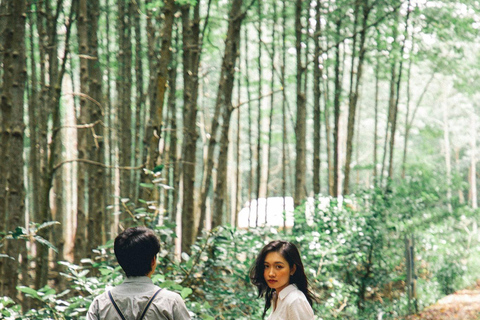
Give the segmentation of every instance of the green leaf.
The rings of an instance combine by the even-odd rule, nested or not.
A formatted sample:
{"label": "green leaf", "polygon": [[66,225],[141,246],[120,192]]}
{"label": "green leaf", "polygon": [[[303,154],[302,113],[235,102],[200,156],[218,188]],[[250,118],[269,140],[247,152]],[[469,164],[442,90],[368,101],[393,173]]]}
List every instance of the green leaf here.
{"label": "green leaf", "polygon": [[25,235],[27,234],[26,229],[22,227],[17,227],[14,231],[10,233],[13,238],[14,239],[18,239],[20,236]]}
{"label": "green leaf", "polygon": [[12,260],[16,260],[14,258],[8,255],[4,254],[0,254],[0,258],[8,258]]}
{"label": "green leaf", "polygon": [[193,290],[190,288],[183,288],[180,294],[184,300],[188,296],[193,293]]}
{"label": "green leaf", "polygon": [[48,247],[57,253],[58,253],[58,251],[56,247],[51,243],[47,240],[37,235],[35,235],[34,238],[39,243]]}
{"label": "green leaf", "polygon": [[35,298],[39,298],[39,296],[36,290],[32,288],[23,286],[17,286],[17,290],[26,294],[28,294],[34,296]]}
{"label": "green leaf", "polygon": [[41,230],[48,227],[55,225],[59,225],[61,223],[57,221],[49,221],[44,223],[43,223],[37,227],[37,231]]}
{"label": "green leaf", "polygon": [[155,185],[150,183],[140,183],[140,186],[146,188],[152,189],[155,188]]}
{"label": "green leaf", "polygon": [[153,169],[154,174],[155,173],[161,173],[164,167],[164,166],[165,165],[161,164],[157,166]]}

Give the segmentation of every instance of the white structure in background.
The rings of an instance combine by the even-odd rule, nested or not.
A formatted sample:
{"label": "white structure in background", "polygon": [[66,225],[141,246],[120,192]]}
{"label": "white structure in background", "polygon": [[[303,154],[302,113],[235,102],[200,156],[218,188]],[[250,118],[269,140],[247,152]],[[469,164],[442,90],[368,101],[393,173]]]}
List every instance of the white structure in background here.
{"label": "white structure in background", "polygon": [[[264,226],[281,227],[292,228],[294,224],[294,202],[292,197],[271,197],[267,198],[259,198],[257,203],[257,199],[247,202],[238,214],[238,228],[253,228],[257,226]],[[312,216],[314,202],[311,196],[307,201],[305,208],[307,221],[309,224],[313,223]],[[258,221],[257,218],[257,212],[258,214]]]}

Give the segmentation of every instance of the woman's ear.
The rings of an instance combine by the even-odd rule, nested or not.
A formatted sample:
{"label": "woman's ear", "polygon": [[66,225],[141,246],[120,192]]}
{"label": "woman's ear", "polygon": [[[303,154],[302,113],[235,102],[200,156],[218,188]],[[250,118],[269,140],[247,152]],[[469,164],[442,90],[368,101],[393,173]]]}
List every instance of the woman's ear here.
{"label": "woman's ear", "polygon": [[291,269],[290,276],[293,276],[295,274],[296,270],[296,266],[295,263]]}

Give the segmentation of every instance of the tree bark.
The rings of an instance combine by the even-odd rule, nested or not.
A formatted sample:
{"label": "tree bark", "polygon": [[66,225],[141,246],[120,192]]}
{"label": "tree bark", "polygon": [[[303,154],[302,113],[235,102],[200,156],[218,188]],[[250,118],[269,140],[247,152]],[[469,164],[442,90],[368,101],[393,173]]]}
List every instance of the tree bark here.
{"label": "tree bark", "polygon": [[322,32],[321,23],[321,10],[322,4],[320,0],[315,7],[315,20],[316,24],[314,36],[313,80],[314,100],[313,114],[314,116],[314,129],[313,152],[313,189],[314,197],[317,197],[321,191],[320,173],[321,167],[320,153],[321,147],[321,107],[320,102],[322,98],[321,83],[323,75],[322,67],[320,66],[321,52],[320,36]]}
{"label": "tree bark", "polygon": [[451,155],[450,138],[450,134],[448,108],[446,102],[442,100],[442,108],[444,135],[445,160],[446,177],[447,199],[447,207],[449,212],[452,213],[452,206],[451,202],[452,198],[451,181]]}
{"label": "tree bark", "polygon": [[[99,59],[98,49],[99,45],[97,36],[98,30],[98,22],[100,7],[98,0],[93,1],[89,0],[87,9],[89,30],[88,31],[88,42],[89,58],[87,66],[88,68],[88,95],[94,100],[98,102],[98,105],[89,101],[87,109],[88,115],[88,123],[94,125],[89,133],[87,137],[87,149],[88,159],[101,164],[105,163],[104,136],[104,129],[103,125],[104,121],[103,107],[102,79],[102,71]],[[106,217],[105,213],[106,203],[104,197],[104,190],[106,187],[105,170],[103,166],[98,166],[90,165],[88,169],[88,191],[89,195],[88,200],[88,239],[91,247],[95,248],[105,243],[106,239],[103,223]]]}
{"label": "tree bark", "polygon": [[[388,185],[393,178],[393,160],[395,140],[395,136],[397,121],[398,108],[400,96],[400,89],[402,76],[403,66],[403,53],[404,55],[406,41],[407,40],[403,40],[399,55],[400,62],[399,65],[398,78],[396,82],[396,91],[391,97],[392,100],[394,96],[393,108],[391,116],[391,125],[390,144],[390,148],[388,178],[387,189],[389,188]],[[410,0],[408,2],[407,12],[405,20],[405,28],[404,35],[406,39],[408,35],[408,28],[410,13]]]}
{"label": "tree bark", "polygon": [[[70,12],[65,24],[66,31],[64,44],[63,57],[59,57],[58,48],[59,44],[57,30],[57,21],[63,10],[63,1],[59,0],[56,5],[56,10],[51,9],[49,1],[44,3],[45,21],[46,25],[45,52],[48,59],[48,71],[47,69],[49,82],[45,89],[47,97],[47,112],[46,117],[51,116],[51,136],[46,140],[47,134],[45,130],[45,141],[47,141],[46,152],[46,159],[45,167],[43,168],[41,197],[44,199],[40,208],[39,223],[53,220],[50,202],[50,197],[56,172],[56,163],[61,155],[58,154],[60,139],[61,122],[60,117],[60,105],[63,77],[66,71],[66,64],[69,52],[69,44],[74,11],[75,6],[72,4]],[[36,265],[37,269],[35,283],[35,287],[40,288],[47,284],[49,268],[49,249],[43,245],[37,247],[37,258]],[[39,235],[57,245],[58,238],[53,238],[52,233],[58,231],[52,228],[48,230],[42,230]],[[64,214],[57,211],[58,215]],[[58,64],[62,61],[61,65]]]}
{"label": "tree bark", "polygon": [[[363,65],[366,51],[365,47],[367,26],[368,19],[370,11],[368,0],[364,0],[362,4],[363,12],[363,17],[362,28],[360,34],[360,40],[357,69],[354,72],[354,62],[356,46],[356,37],[353,38],[352,70],[350,81],[350,92],[348,120],[347,127],[346,158],[344,174],[344,183],[343,194],[345,195],[349,193],[349,188],[352,153],[353,148],[352,143],[354,138],[355,124],[355,119],[360,85],[363,72]],[[355,8],[355,18],[354,33],[356,33],[357,23],[360,8],[360,4],[356,1]],[[355,86],[353,86],[354,80],[354,74],[356,74],[355,82]]]}
{"label": "tree bark", "polygon": [[[77,218],[75,238],[74,263],[79,264],[81,259],[85,258],[87,253],[87,224],[88,204],[86,200],[86,190],[88,183],[88,176],[87,165],[81,161],[77,165]],[[78,32],[80,63],[80,93],[88,93],[88,58],[88,13],[87,0],[79,0],[78,9]],[[77,133],[77,145],[78,159],[87,159],[87,135],[88,133],[86,129],[79,129]],[[81,95],[80,100],[77,123],[81,125],[88,123],[87,102],[86,96]]]}
{"label": "tree bark", "polygon": [[[24,109],[24,98],[26,74],[26,49],[25,45],[26,23],[26,0],[19,0],[13,2],[7,10],[7,21],[2,37],[4,50],[2,60],[4,69],[2,80],[2,87],[0,103],[0,148],[4,157],[0,168],[2,175],[0,182],[0,215],[4,230],[13,230],[17,227],[23,227],[25,223],[25,204],[23,147],[24,141],[24,130],[25,126],[23,121]],[[19,258],[27,260],[25,242],[12,240],[5,243],[4,248],[5,252],[16,260],[7,259],[1,264],[0,277],[0,294],[15,298],[17,293],[18,276],[20,272]]]}
{"label": "tree bark", "polygon": [[[257,112],[257,131],[256,156],[257,163],[256,168],[256,200],[257,198],[256,207],[256,225],[258,225],[259,215],[260,217],[259,206],[259,200],[261,196],[262,167],[262,127],[262,99],[258,99]],[[258,96],[261,97],[263,89],[262,84],[263,71],[261,59],[262,55],[262,1],[258,0],[257,12],[258,16],[258,54],[257,58],[258,72]]]}
{"label": "tree bark", "polygon": [[[339,194],[339,169],[340,165],[339,161],[340,157],[340,143],[339,139],[340,125],[341,91],[342,91],[340,66],[341,62],[340,47],[340,42],[337,41],[335,55],[335,61],[334,70],[335,74],[334,83],[335,90],[334,97],[334,119],[333,142],[334,149],[333,152],[333,189],[331,195],[336,198]],[[337,37],[340,38],[341,25],[341,21],[340,19],[336,21],[337,33]]]}
{"label": "tree bark", "polygon": [[176,97],[177,65],[176,59],[178,50],[178,30],[176,33],[174,46],[177,48],[174,53],[171,60],[171,66],[169,72],[169,86],[170,88],[168,98],[168,106],[171,114],[170,117],[170,141],[168,173],[169,185],[173,187],[173,189],[167,202],[167,208],[170,217],[170,221],[174,223],[177,210],[177,204],[179,196],[179,176],[178,153],[178,144],[177,121],[177,115],[176,108],[177,110]]}
{"label": "tree bark", "polygon": [[302,21],[301,21],[303,10],[302,6],[303,0],[297,0],[295,3],[295,25],[296,47],[296,55],[297,59],[296,64],[296,89],[297,111],[297,117],[295,126],[296,144],[296,155],[295,178],[295,190],[294,205],[297,206],[301,204],[306,198],[306,194],[305,190],[306,184],[306,92],[302,90],[302,85],[304,81],[305,74],[305,70],[301,60],[302,58]]}
{"label": "tree bark", "polygon": [[183,181],[182,224],[182,243],[181,247],[183,252],[190,252],[190,247],[196,237],[195,222],[195,200],[196,191],[195,187],[196,159],[196,152],[197,148],[196,144],[198,137],[196,122],[197,115],[198,75],[201,48],[200,41],[200,1],[198,1],[193,9],[193,21],[190,17],[190,5],[184,5],[181,9],[182,13],[183,43],[183,57],[184,101],[183,123],[184,127],[184,143],[182,153],[183,162],[181,164],[181,169]]}
{"label": "tree bark", "polygon": [[470,193],[471,205],[474,210],[478,208],[477,188],[477,184],[476,180],[477,176],[476,166],[477,164],[476,151],[477,139],[476,141],[477,133],[477,118],[475,110],[476,108],[474,104],[471,118],[471,143],[470,170],[470,180],[469,178],[470,186]]}
{"label": "tree bark", "polygon": [[377,163],[378,162],[377,158],[378,140],[378,113],[379,97],[379,93],[380,61],[380,53],[377,53],[376,63],[375,70],[375,92],[374,115],[374,124],[373,147],[373,184],[376,188],[378,180]]}
{"label": "tree bark", "polygon": [[[147,127],[145,135],[145,141],[148,146],[145,165],[147,169],[152,170],[158,164],[159,158],[159,142],[162,135],[163,115],[165,96],[168,83],[168,67],[171,60],[172,35],[175,16],[177,8],[174,0],[166,0],[163,9],[163,24],[161,32],[161,40],[160,59],[158,65],[154,82],[155,86],[154,96],[151,99],[151,108]],[[149,42],[151,47],[150,53],[151,59],[154,59],[153,54],[153,48],[155,45],[153,37]],[[145,182],[145,176],[141,179]]]}
{"label": "tree bark", "polygon": [[[118,121],[117,126],[119,134],[119,165],[129,167],[132,163],[132,143],[133,139],[132,120],[132,85],[132,32],[131,32],[133,16],[133,4],[131,1],[121,0],[118,3],[118,23],[117,28],[119,36],[118,66],[117,85],[118,103],[117,101],[118,115]],[[133,196],[132,173],[129,169],[120,171],[120,197],[134,201]]]}
{"label": "tree bark", "polygon": [[232,100],[232,96],[234,84],[236,62],[239,57],[241,24],[246,15],[247,11],[241,12],[242,8],[243,0],[233,0],[229,15],[229,23],[228,27],[219,85],[217,97],[217,103],[223,106],[223,120],[220,143],[219,145],[220,149],[218,161],[216,189],[215,187],[212,223],[212,229],[222,224],[225,211],[223,208],[226,196],[226,184],[228,157],[230,117],[233,111]]}

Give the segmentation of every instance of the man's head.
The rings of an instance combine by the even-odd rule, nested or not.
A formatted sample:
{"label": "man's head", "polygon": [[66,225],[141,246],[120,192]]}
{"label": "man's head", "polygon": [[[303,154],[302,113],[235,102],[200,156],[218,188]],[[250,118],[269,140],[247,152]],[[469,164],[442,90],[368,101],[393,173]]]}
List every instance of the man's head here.
{"label": "man's head", "polygon": [[160,249],[160,244],[158,238],[152,230],[144,227],[133,227],[125,230],[116,237],[114,244],[114,251],[118,262],[124,271],[127,277],[142,276],[148,275],[152,269],[152,262],[156,255]]}

